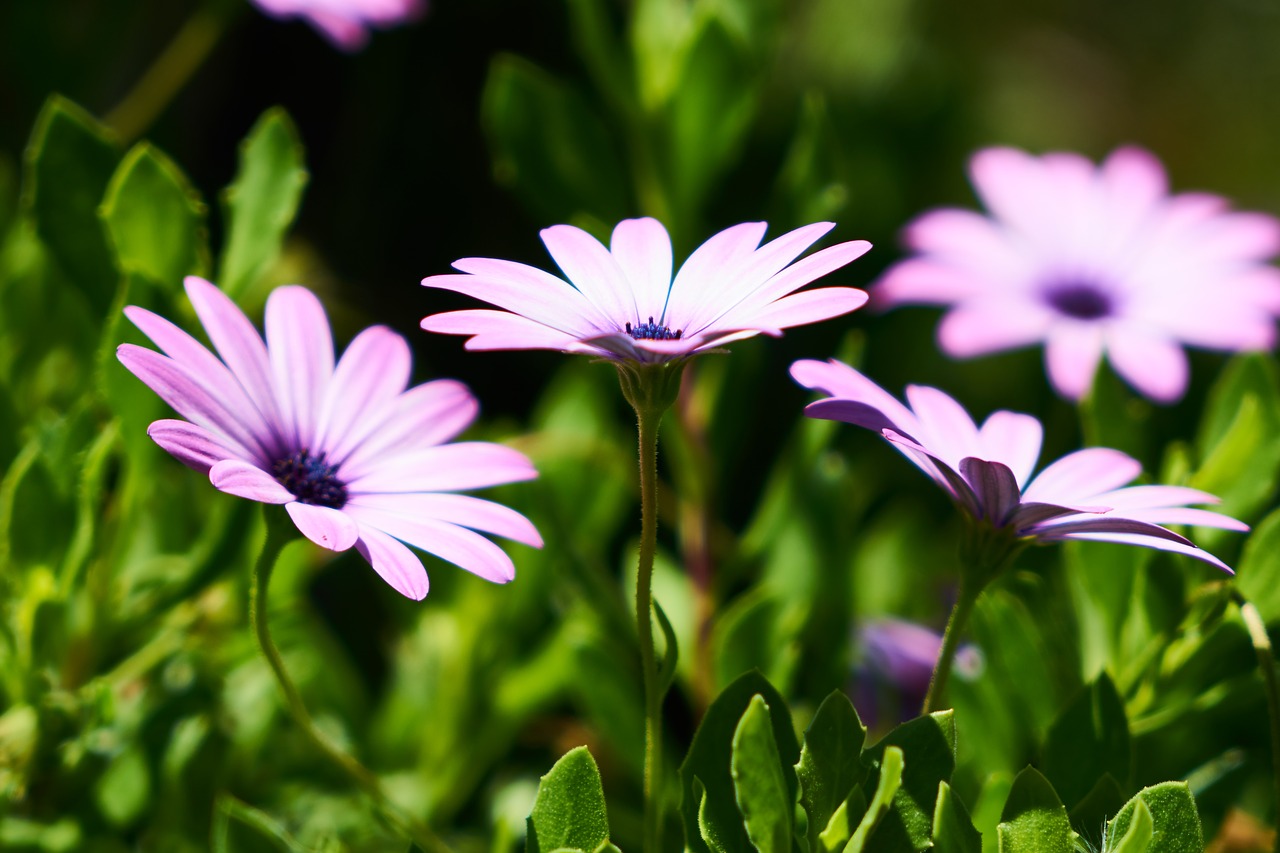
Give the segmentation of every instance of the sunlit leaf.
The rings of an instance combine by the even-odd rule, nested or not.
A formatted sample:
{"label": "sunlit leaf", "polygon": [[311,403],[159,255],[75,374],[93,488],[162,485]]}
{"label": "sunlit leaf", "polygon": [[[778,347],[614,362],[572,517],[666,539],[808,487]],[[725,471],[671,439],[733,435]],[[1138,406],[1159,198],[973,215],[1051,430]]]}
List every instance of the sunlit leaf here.
{"label": "sunlit leaf", "polygon": [[588,749],[584,746],[569,750],[541,780],[537,797],[528,821],[526,853],[546,853],[563,848],[593,851],[609,839],[609,829],[603,790],[598,768]]}
{"label": "sunlit leaf", "polygon": [[759,853],[786,853],[790,851],[796,784],[787,777],[795,775],[792,767],[781,764],[768,705],[760,695],[752,698],[735,731],[732,743],[731,772],[736,800],[750,842]]}

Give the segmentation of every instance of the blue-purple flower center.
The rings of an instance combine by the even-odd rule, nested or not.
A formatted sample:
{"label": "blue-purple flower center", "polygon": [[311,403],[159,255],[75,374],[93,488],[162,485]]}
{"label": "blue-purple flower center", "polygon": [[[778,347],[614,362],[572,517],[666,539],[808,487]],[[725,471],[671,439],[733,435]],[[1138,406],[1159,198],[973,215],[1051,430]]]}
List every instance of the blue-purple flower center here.
{"label": "blue-purple flower center", "polygon": [[1103,289],[1093,284],[1079,281],[1068,281],[1051,286],[1044,291],[1044,298],[1048,305],[1064,315],[1079,320],[1097,320],[1112,315],[1115,306],[1113,298]]}
{"label": "blue-purple flower center", "polygon": [[277,461],[272,465],[271,472],[275,479],[295,496],[299,502],[338,509],[344,506],[348,498],[346,486],[337,477],[337,466],[328,464],[324,453],[313,455],[305,449]]}
{"label": "blue-purple flower center", "polygon": [[629,321],[625,325],[625,332],[635,340],[678,340],[682,337],[683,331],[678,329],[673,332],[668,326],[656,324],[654,318],[650,316],[647,323],[632,325]]}

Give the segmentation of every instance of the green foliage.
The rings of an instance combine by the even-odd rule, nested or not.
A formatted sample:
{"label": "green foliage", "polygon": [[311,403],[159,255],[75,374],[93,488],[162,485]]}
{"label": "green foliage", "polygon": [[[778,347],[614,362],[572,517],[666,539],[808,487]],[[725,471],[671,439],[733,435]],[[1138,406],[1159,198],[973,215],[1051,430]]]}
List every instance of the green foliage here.
{"label": "green foliage", "polygon": [[550,853],[557,850],[595,851],[608,842],[609,830],[604,794],[597,766],[588,749],[583,745],[567,752],[540,781],[538,795],[528,820],[526,853]]}
{"label": "green foliage", "polygon": [[[1195,801],[1187,784],[1182,782],[1166,782],[1143,789],[1128,802],[1107,825],[1104,851],[1117,853],[1126,846],[1149,853],[1202,853],[1204,845],[1200,820]],[[1139,839],[1149,837],[1151,842],[1146,846],[1140,846]]]}
{"label": "green foliage", "polygon": [[751,700],[734,733],[732,744],[731,773],[736,801],[751,845],[761,853],[789,853],[791,846],[795,788],[794,770],[780,760],[769,707],[760,695],[755,695]]}
{"label": "green foliage", "polygon": [[955,766],[956,731],[953,711],[941,711],[906,722],[892,731],[864,755],[864,760],[874,768],[882,768],[886,749],[893,746],[902,750],[905,763],[901,785],[894,795],[892,812],[879,825],[873,838],[875,849],[889,851],[923,851],[931,846],[934,808],[940,783],[950,780]]}
{"label": "green foliage", "polygon": [[811,850],[818,850],[818,836],[827,826],[836,810],[844,803],[847,793],[859,785],[866,776],[867,770],[860,759],[866,736],[866,730],[845,693],[834,691],[823,701],[804,733],[799,762],[796,768],[800,791],[800,800],[808,817],[808,837]]}
{"label": "green foliage", "polygon": [[1104,673],[1079,693],[1061,712],[1050,728],[1043,751],[1041,767],[1067,808],[1072,809],[1089,794],[1099,778],[1106,774],[1117,780],[1128,780],[1131,774],[1132,750],[1123,702],[1110,678]]}
{"label": "green foliage", "polygon": [[[868,839],[891,809],[902,784],[903,770],[903,751],[894,745],[885,748],[879,768],[875,792],[865,812],[844,848],[844,853],[860,853],[868,849]],[[884,843],[877,839],[877,845]]]}
{"label": "green foliage", "polygon": [[939,783],[938,796],[934,811],[932,838],[933,848],[938,853],[981,853],[982,846],[980,834],[975,828],[968,812],[960,801],[954,795],[951,788],[946,782]]}
{"label": "green foliage", "polygon": [[1065,809],[1048,780],[1034,768],[1028,766],[1015,779],[1002,813],[998,833],[999,853],[1074,853],[1076,835],[1072,829]]}

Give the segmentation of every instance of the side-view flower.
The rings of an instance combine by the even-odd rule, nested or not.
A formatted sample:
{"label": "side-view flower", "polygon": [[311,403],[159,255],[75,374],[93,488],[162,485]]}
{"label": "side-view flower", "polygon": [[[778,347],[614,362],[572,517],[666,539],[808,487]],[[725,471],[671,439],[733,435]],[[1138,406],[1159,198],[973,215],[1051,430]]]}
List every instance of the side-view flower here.
{"label": "side-view flower", "polygon": [[263,12],[273,17],[284,19],[298,17],[304,18],[336,47],[346,51],[360,50],[367,43],[370,29],[391,27],[417,17],[426,10],[426,0],[251,0]]}
{"label": "side-view flower", "polygon": [[1265,350],[1275,345],[1275,319],[1280,313],[1280,271],[1266,263],[1280,252],[1280,221],[1266,214],[1231,211],[1225,198],[1203,193],[1170,194],[1162,164],[1147,151],[1131,147],[1119,149],[1097,166],[1077,154],[1057,152],[1038,157],[1006,147],[979,151],[970,161],[971,182],[990,215],[959,209],[939,209],[920,216],[905,230],[905,243],[918,254],[891,267],[871,290],[876,301],[888,306],[912,303],[949,305],[936,333],[942,350],[961,359],[1043,342],[1048,375],[1058,393],[1077,402],[1087,396],[1104,352],[1115,371],[1142,394],[1158,402],[1172,402],[1184,395],[1189,371],[1183,345],[1226,351]]}
{"label": "side-view flower", "polygon": [[208,475],[216,489],[256,501],[283,505],[300,532],[320,546],[337,551],[355,547],[385,581],[405,596],[421,600],[429,589],[422,561],[403,543],[422,549],[491,581],[504,583],[515,577],[511,557],[477,530],[540,548],[542,539],[527,518],[499,504],[454,492],[531,479],[537,475],[528,458],[511,448],[487,442],[448,443],[473,421],[479,406],[465,386],[453,380],[437,380],[408,389],[412,355],[402,335],[378,325],[358,333],[336,364],[329,324],[321,302],[303,286],[284,286],[270,293],[265,312],[266,341],[232,300],[206,280],[190,276],[185,290],[218,355],[169,321],[140,307],[126,307],[126,315],[162,352],[130,344],[120,345],[117,358],[186,420],[154,421],[147,434],[183,464]]}
{"label": "side-view flower", "polygon": [[1122,452],[1105,448],[1088,448],[1068,454],[1032,476],[1041,448],[1043,430],[1040,421],[1029,415],[997,410],[979,427],[958,402],[940,390],[924,386],[908,386],[905,405],[851,367],[838,361],[798,360],[790,371],[800,385],[832,395],[809,405],[805,411],[811,417],[843,421],[878,432],[943,488],[971,522],[1010,538],[1009,546],[1077,539],[1122,543],[1185,554],[1230,572],[1228,565],[1162,524],[1192,525],[1248,531],[1247,525],[1221,514],[1187,505],[1217,503],[1214,495],[1182,486],[1128,485],[1142,472],[1140,463]]}
{"label": "side-view flower", "polygon": [[742,223],[715,234],[691,254],[672,278],[673,250],[665,226],[650,217],[618,222],[608,248],[582,229],[568,225],[556,225],[540,232],[543,241],[565,278],[517,262],[483,258],[463,258],[452,265],[462,273],[426,277],[422,285],[454,291],[492,303],[505,310],[471,309],[431,315],[421,322],[426,331],[472,336],[466,345],[470,350],[550,349],[642,363],[670,362],[762,333],[779,337],[785,328],[820,321],[858,309],[868,300],[865,291],[846,287],[826,287],[794,294],[797,289],[853,261],[871,248],[869,242],[858,240],[833,245],[796,262],[797,257],[835,226],[831,223],[817,223],[794,230],[760,246],[767,224],[762,222]]}

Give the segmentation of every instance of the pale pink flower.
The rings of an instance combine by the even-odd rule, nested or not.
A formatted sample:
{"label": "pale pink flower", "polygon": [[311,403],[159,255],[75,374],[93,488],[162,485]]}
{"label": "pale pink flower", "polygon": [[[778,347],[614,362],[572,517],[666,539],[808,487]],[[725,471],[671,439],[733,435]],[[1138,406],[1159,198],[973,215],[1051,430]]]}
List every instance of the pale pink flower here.
{"label": "pale pink flower", "polygon": [[421,600],[429,589],[423,563],[403,543],[407,543],[501,584],[514,578],[513,562],[501,548],[474,531],[487,532],[540,548],[542,541],[533,525],[521,515],[496,503],[453,492],[530,479],[537,475],[528,458],[509,447],[485,442],[447,443],[473,422],[479,406],[465,386],[453,380],[436,380],[407,390],[412,358],[404,337],[381,325],[358,333],[336,364],[330,327],[321,303],[309,290],[299,286],[278,287],[268,298],[265,317],[266,342],[236,305],[212,283],[189,276],[185,289],[217,355],[177,326],[145,309],[129,306],[124,313],[163,353],[125,343],[118,348],[118,359],[186,420],[156,420],[147,431],[152,439],[181,462],[209,476],[214,487],[234,495],[284,507],[302,534],[322,547],[341,552],[354,546],[386,582],[408,597]]}
{"label": "pale pink flower", "polygon": [[1119,148],[1098,167],[1075,153],[1052,153],[1037,157],[1007,147],[980,150],[971,160],[971,181],[990,214],[945,208],[924,214],[907,227],[904,239],[918,255],[892,266],[872,290],[882,304],[924,303],[950,306],[938,329],[939,346],[952,357],[969,357],[1043,342],[1051,384],[1065,397],[1078,401],[1087,395],[1104,352],[1113,368],[1142,394],[1161,403],[1179,400],[1187,386],[1188,368],[1182,344],[1224,351],[1265,350],[1275,345],[1275,316],[1280,313],[1280,271],[1264,263],[1280,251],[1280,222],[1268,215],[1230,211],[1224,198],[1201,193],[1169,194],[1165,172],[1156,157],[1138,148]]}
{"label": "pale pink flower", "polygon": [[1230,572],[1229,566],[1162,524],[1215,527],[1245,532],[1249,527],[1227,516],[1186,505],[1218,503],[1216,496],[1187,487],[1150,485],[1126,486],[1142,472],[1140,463],[1118,450],[1091,447],[1066,455],[1031,477],[1040,453],[1043,432],[1040,422],[1030,415],[997,410],[979,428],[958,402],[935,387],[907,386],[906,406],[850,366],[837,361],[798,360],[790,372],[799,384],[832,395],[807,406],[807,416],[842,421],[878,432],[945,490],[968,519],[1023,541],[1046,543],[1072,539],[1124,543],[1188,555]]}
{"label": "pale pink flower", "polygon": [[266,14],[281,19],[304,18],[336,47],[346,51],[360,50],[367,43],[370,29],[391,27],[416,18],[426,10],[426,0],[251,0]]}
{"label": "pale pink flower", "polygon": [[424,330],[472,336],[466,345],[470,350],[549,349],[644,363],[673,361],[762,333],[779,337],[785,328],[815,322],[856,310],[868,300],[865,291],[837,286],[794,293],[799,288],[863,255],[871,246],[863,240],[837,244],[795,261],[798,256],[835,226],[827,222],[801,227],[760,246],[767,223],[743,223],[717,233],[692,253],[672,279],[672,245],[666,229],[653,218],[623,220],[615,228],[608,248],[585,231],[566,224],[543,229],[541,238],[565,279],[513,261],[479,258],[461,259],[452,265],[463,274],[434,275],[423,280],[425,286],[455,291],[489,302],[505,310],[474,309],[437,314],[422,320]]}

